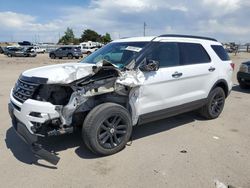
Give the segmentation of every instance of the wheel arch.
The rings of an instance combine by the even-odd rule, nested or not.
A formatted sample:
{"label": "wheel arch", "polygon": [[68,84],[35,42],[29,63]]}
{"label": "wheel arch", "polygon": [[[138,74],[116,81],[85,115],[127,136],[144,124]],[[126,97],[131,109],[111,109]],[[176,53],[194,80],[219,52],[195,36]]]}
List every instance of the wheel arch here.
{"label": "wheel arch", "polygon": [[216,82],[215,83],[211,89],[210,92],[215,88],[217,87],[221,87],[223,90],[225,94],[225,96],[226,98],[229,94],[229,88],[227,83],[226,80],[222,79],[221,79]]}

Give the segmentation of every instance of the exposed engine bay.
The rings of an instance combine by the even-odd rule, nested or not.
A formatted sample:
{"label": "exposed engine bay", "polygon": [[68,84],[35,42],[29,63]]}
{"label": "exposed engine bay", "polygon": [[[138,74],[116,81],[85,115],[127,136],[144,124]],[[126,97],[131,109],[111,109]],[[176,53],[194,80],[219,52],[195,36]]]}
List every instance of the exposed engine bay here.
{"label": "exposed engine bay", "polygon": [[[49,84],[45,83],[40,85],[32,97],[34,100],[48,102],[56,106],[56,111],[60,114],[59,118],[51,119],[43,123],[39,123],[33,122],[32,132],[40,136],[48,136],[59,135],[73,132],[73,130],[82,124],[87,113],[96,106],[105,102],[113,102],[121,105],[128,109],[131,114],[133,122],[137,122],[135,103],[138,93],[136,88],[139,86],[143,79],[143,74],[130,70],[121,71],[109,62],[103,61],[101,66],[94,65],[88,75],[75,81],[74,78],[77,73],[72,74],[72,82],[65,84],[57,84],[53,83]],[[41,113],[32,112],[31,115],[39,117]],[[69,69],[70,65],[68,65],[63,68]]]}

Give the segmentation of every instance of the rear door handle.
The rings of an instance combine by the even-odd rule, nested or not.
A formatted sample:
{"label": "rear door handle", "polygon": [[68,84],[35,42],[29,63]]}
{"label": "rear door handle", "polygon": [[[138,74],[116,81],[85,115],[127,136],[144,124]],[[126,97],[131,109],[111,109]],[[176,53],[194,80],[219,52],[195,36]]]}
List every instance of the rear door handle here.
{"label": "rear door handle", "polygon": [[184,73],[174,72],[176,73],[172,74],[173,79],[174,78],[178,78],[182,76],[183,74]]}
{"label": "rear door handle", "polygon": [[208,70],[210,71],[208,72],[212,72],[216,70],[216,68],[212,67],[211,66]]}

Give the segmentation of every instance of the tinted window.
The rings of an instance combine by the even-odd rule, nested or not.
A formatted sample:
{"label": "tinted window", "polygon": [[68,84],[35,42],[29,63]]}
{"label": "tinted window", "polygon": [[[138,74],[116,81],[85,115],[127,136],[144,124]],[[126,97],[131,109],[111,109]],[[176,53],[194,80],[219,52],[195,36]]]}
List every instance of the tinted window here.
{"label": "tinted window", "polygon": [[181,56],[181,62],[179,62],[183,65],[196,64],[203,63],[207,63],[211,61],[210,57],[209,56],[206,51],[201,44],[189,43],[179,43],[180,50]]}
{"label": "tinted window", "polygon": [[179,49],[177,43],[173,43],[171,42],[167,43],[167,42],[162,43],[160,42],[157,46],[153,48],[152,52],[149,53],[147,57],[147,59],[152,60],[158,61],[160,63],[160,67],[165,67],[178,66],[179,64]]}
{"label": "tinted window", "polygon": [[219,57],[221,60],[226,61],[230,60],[230,58],[228,54],[223,47],[224,46],[217,45],[213,45],[211,46],[212,48]]}

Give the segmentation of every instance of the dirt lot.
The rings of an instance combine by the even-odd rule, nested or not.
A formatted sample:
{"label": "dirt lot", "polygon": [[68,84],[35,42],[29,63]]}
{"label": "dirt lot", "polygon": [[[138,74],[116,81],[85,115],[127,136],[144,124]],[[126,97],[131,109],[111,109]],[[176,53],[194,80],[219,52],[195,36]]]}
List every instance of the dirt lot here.
{"label": "dirt lot", "polygon": [[[190,113],[141,126],[135,128],[133,134],[134,141],[131,146],[127,146],[126,149],[115,155],[101,158],[97,157],[88,151],[82,143],[80,134],[67,135],[50,139],[47,144],[58,153],[61,159],[58,165],[54,167],[43,161],[37,164],[31,164],[34,160],[29,149],[16,135],[11,125],[7,107],[10,90],[21,72],[29,68],[56,63],[68,62],[68,60],[50,60],[46,54],[33,58],[10,58],[0,55],[0,104],[1,108],[0,121],[0,173],[1,187],[84,187],[88,188],[101,187],[145,187],[206,188],[215,187],[214,182],[217,178],[221,182],[237,187],[250,188],[250,118],[249,114],[250,106],[250,91],[240,90],[234,74],[234,81],[235,85],[231,94],[227,99],[224,111],[220,118],[210,121],[205,121],[194,113]],[[232,57],[238,71],[239,63],[250,58],[250,54],[242,54]]]}

